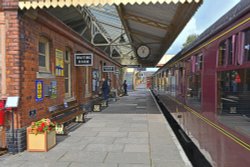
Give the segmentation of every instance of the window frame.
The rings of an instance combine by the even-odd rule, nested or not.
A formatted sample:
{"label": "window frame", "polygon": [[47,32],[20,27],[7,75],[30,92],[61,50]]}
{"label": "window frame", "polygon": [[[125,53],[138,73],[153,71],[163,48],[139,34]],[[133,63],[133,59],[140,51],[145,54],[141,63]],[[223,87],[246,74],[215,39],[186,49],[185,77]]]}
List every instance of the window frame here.
{"label": "window frame", "polygon": [[[68,71],[68,76],[67,78],[64,72],[64,79],[65,93],[65,97],[68,98],[72,97],[72,75],[71,70],[72,72],[71,67],[71,50],[68,48],[67,47],[64,53],[64,70],[65,72],[66,65],[67,63]],[[66,87],[65,82],[66,84],[66,78],[68,81],[68,89],[66,92]],[[68,59],[67,61],[66,56],[68,53]]]}
{"label": "window frame", "polygon": [[242,46],[241,46],[243,50],[243,56],[242,54],[243,58],[243,63],[250,63],[250,39],[248,44],[248,46],[247,44],[248,48],[249,49],[247,49],[249,53],[248,52],[248,57],[246,54],[246,44],[245,46],[246,42],[246,35],[247,33],[250,37],[250,28],[248,28],[242,31],[243,32],[243,36],[242,41],[243,39],[242,44]]}
{"label": "window frame", "polygon": [[[38,60],[39,72],[48,73],[50,73],[50,47],[49,40],[45,37],[41,37],[39,38],[38,47]],[[39,61],[39,59],[40,55],[44,55],[45,59],[45,66],[40,66]],[[40,51],[39,47],[40,43],[44,43],[45,45],[45,53],[40,53]]]}

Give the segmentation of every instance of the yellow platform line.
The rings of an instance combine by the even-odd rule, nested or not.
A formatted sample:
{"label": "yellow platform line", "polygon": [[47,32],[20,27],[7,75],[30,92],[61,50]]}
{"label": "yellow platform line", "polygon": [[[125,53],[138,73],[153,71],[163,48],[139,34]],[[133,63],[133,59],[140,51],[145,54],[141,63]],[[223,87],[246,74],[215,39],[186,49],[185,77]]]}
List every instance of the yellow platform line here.
{"label": "yellow platform line", "polygon": [[224,129],[218,125],[214,123],[205,117],[200,114],[199,113],[188,106],[173,98],[168,96],[170,99],[174,101],[178,104],[184,107],[187,111],[191,112],[191,113],[199,118],[205,122],[209,125],[216,129],[223,134],[231,139],[235,142],[243,147],[249,151],[250,151],[250,145],[247,143],[243,141],[234,135]]}

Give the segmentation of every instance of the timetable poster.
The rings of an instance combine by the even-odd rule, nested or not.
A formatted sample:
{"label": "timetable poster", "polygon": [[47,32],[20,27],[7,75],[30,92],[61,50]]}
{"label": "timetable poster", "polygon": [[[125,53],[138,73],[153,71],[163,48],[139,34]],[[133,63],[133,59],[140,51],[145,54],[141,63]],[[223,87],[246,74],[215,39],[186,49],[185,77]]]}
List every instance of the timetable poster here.
{"label": "timetable poster", "polygon": [[64,62],[63,55],[63,51],[56,49],[56,76],[64,76]]}

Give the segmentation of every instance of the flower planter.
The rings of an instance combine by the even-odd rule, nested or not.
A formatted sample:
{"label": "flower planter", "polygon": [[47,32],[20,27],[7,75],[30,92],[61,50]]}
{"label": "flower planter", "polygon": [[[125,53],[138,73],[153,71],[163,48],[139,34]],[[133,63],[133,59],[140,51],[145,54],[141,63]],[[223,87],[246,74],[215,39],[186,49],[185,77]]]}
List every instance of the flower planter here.
{"label": "flower planter", "polygon": [[56,132],[54,130],[49,132],[40,133],[36,134],[33,133],[30,127],[28,128],[27,129],[27,151],[34,152],[46,152],[54,146],[55,146],[56,142]]}

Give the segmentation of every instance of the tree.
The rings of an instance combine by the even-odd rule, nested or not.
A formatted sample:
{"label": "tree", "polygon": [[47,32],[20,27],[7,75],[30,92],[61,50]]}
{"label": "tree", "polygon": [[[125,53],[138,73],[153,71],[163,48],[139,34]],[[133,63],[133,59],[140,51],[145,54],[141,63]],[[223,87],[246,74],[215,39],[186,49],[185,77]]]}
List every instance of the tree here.
{"label": "tree", "polygon": [[184,48],[191,44],[199,35],[197,34],[190,34],[187,38],[185,42],[184,44],[183,42],[183,48]]}

